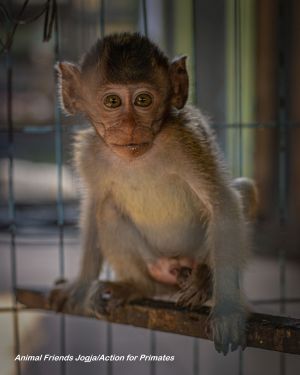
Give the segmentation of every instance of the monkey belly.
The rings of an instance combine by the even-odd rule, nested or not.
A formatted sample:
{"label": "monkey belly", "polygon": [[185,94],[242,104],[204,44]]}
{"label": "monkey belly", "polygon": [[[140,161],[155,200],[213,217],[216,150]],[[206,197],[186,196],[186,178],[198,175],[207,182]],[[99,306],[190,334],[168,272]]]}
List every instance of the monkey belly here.
{"label": "monkey belly", "polygon": [[114,199],[116,205],[130,220],[142,238],[145,239],[154,257],[166,256],[171,257],[182,255],[187,256],[191,255],[193,257],[204,249],[205,230],[206,230],[203,220],[203,208],[200,201],[184,181],[175,176],[170,176],[162,178],[156,178],[152,175],[148,180],[144,175],[142,181],[139,185],[138,180],[125,180],[120,189],[115,185]]}
{"label": "monkey belly", "polygon": [[156,257],[167,256],[167,257],[188,256],[194,257],[198,253],[200,257],[204,244],[204,232],[200,222],[194,222],[186,220],[185,222],[175,220],[156,225],[152,223],[149,223],[137,226],[140,231],[152,248],[153,253]]}

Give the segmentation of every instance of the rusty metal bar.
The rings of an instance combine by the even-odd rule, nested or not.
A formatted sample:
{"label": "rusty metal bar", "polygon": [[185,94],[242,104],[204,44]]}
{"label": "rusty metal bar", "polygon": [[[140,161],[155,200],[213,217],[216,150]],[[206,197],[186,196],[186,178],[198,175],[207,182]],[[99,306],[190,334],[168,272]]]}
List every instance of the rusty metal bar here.
{"label": "rusty metal bar", "polygon": [[[144,300],[115,308],[113,312],[107,316],[103,316],[103,320],[114,323],[124,324],[178,334],[205,339],[212,340],[212,336],[209,327],[209,318],[210,307],[204,307],[194,311],[178,307],[174,303],[154,300]],[[247,346],[257,348],[287,353],[294,354],[300,354],[300,319],[289,318],[264,314],[252,313],[248,321],[248,325]],[[29,308],[48,310],[47,300],[48,290],[36,289],[26,289],[18,288],[16,291],[17,300]],[[65,310],[64,313],[73,315],[72,311]],[[96,318],[96,316],[90,315],[87,317]]]}

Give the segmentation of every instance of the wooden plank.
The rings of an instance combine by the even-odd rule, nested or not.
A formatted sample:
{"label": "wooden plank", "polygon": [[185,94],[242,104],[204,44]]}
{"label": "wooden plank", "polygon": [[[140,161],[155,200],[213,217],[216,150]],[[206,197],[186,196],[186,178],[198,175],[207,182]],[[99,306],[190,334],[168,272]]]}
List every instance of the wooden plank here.
{"label": "wooden plank", "polygon": [[[143,300],[115,308],[111,314],[100,319],[115,323],[124,324],[183,335],[212,340],[208,319],[210,308],[206,307],[192,311],[188,309],[178,307],[174,303],[155,300]],[[281,352],[296,354],[300,354],[300,319],[296,319],[256,313],[252,313],[248,321],[247,346]],[[48,310],[47,299],[48,290],[25,289],[19,288],[16,291],[17,300],[29,308]],[[70,311],[62,311],[65,313],[75,315]],[[96,316],[88,316],[92,318],[96,318]]]}

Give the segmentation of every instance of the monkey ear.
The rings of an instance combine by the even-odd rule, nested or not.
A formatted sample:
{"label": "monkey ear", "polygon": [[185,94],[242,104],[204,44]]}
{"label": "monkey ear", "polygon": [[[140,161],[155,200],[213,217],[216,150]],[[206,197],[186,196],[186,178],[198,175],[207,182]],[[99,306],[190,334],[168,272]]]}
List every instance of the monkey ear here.
{"label": "monkey ear", "polygon": [[78,67],[71,63],[67,62],[59,62],[54,66],[58,74],[58,87],[60,100],[60,104],[62,109],[66,114],[73,115],[78,113],[82,111],[81,88],[81,73]]}
{"label": "monkey ear", "polygon": [[171,63],[170,70],[170,78],[173,91],[171,102],[172,105],[179,109],[183,108],[187,100],[188,96],[189,83],[188,74],[186,68],[186,60],[187,56],[183,56],[176,59]]}

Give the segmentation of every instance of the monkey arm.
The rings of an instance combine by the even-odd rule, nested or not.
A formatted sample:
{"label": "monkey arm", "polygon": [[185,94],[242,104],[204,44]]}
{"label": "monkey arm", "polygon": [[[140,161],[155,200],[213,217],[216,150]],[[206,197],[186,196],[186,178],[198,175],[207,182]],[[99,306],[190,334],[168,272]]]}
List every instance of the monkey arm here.
{"label": "monkey arm", "polygon": [[[214,307],[212,311],[212,327],[216,349],[220,352],[227,353],[231,344],[232,351],[240,345],[245,347],[245,324],[246,312],[239,284],[239,275],[247,256],[248,242],[247,231],[239,195],[232,186],[215,144],[211,135],[201,128],[201,124],[194,126],[188,123],[186,127],[176,129],[176,138],[180,140],[180,152],[181,156],[180,161],[177,155],[176,171],[187,183],[200,200],[202,208],[202,216],[206,223],[206,248],[209,265],[212,271]],[[193,306],[198,295],[191,293],[187,289],[186,293],[192,297],[183,296],[182,300],[189,306]],[[193,271],[191,288],[195,289],[201,285],[195,273]]]}
{"label": "monkey arm", "polygon": [[214,282],[214,294],[216,302],[224,300],[239,300],[240,293],[239,282],[239,271],[243,266],[247,253],[248,242],[246,226],[243,217],[239,201],[234,192],[228,188],[226,192],[222,190],[222,199],[214,209],[213,216],[209,222],[207,230],[207,243],[210,250],[211,262],[213,269],[215,269]]}
{"label": "monkey arm", "polygon": [[86,282],[98,279],[103,260],[102,252],[101,252],[99,239],[98,236],[97,219],[96,215],[97,209],[97,203],[92,197],[89,193],[89,198],[84,200],[82,203],[81,212],[81,225],[82,243],[83,251],[81,263],[81,267],[79,275],[79,279],[83,282]]}
{"label": "monkey arm", "polygon": [[[210,266],[212,270],[213,284],[213,293],[214,307],[212,311],[212,324],[215,346],[218,351],[227,354],[230,344],[233,351],[240,345],[245,348],[245,330],[246,310],[244,305],[239,283],[239,275],[245,261],[248,245],[247,232],[242,213],[242,209],[237,195],[230,187],[218,185],[219,190],[214,197],[210,199],[210,203],[208,209],[207,230],[206,239]],[[198,191],[199,197],[203,196],[203,191]]]}
{"label": "monkey arm", "polygon": [[202,203],[202,216],[206,223],[206,242],[209,262],[214,272],[214,297],[218,300],[226,298],[235,300],[240,293],[238,282],[238,274],[244,263],[247,256],[248,246],[248,236],[240,194],[232,183],[212,134],[200,112],[194,108],[189,107],[180,115],[178,123],[175,121],[164,131],[171,168],[175,165],[173,172],[183,178]]}
{"label": "monkey arm", "polygon": [[61,311],[65,308],[66,304],[70,310],[79,313],[87,313],[93,309],[93,305],[95,305],[98,296],[95,295],[93,300],[89,299],[90,291],[93,290],[93,284],[97,281],[102,263],[102,255],[99,244],[99,240],[97,234],[97,230],[96,215],[97,205],[91,197],[91,194],[90,197],[82,202],[81,213],[81,221],[83,252],[80,271],[78,277],[74,280],[58,284],[52,289],[49,295],[49,305],[57,311]]}
{"label": "monkey arm", "polygon": [[230,344],[233,351],[240,345],[244,348],[246,344],[245,339],[245,330],[246,310],[244,304],[239,282],[240,272],[246,257],[248,243],[246,227],[241,212],[238,200],[232,191],[228,190],[225,194],[223,190],[223,199],[219,207],[215,209],[214,216],[208,227],[207,241],[211,252],[211,259],[214,283],[213,288],[213,295],[215,305],[212,314],[214,340],[216,349],[220,352],[227,353]]}
{"label": "monkey arm", "polygon": [[[81,200],[80,215],[81,242],[82,254],[78,279],[83,282],[98,279],[103,260],[102,252],[98,235],[99,230],[97,213],[104,199],[105,194],[100,185],[102,181],[100,177],[100,171],[104,170],[102,164],[98,165],[94,160],[99,158],[99,153],[101,150],[102,143],[95,133],[93,129],[76,132],[73,153],[73,163],[81,182],[84,191],[84,195]],[[90,153],[93,157],[87,157]]]}

